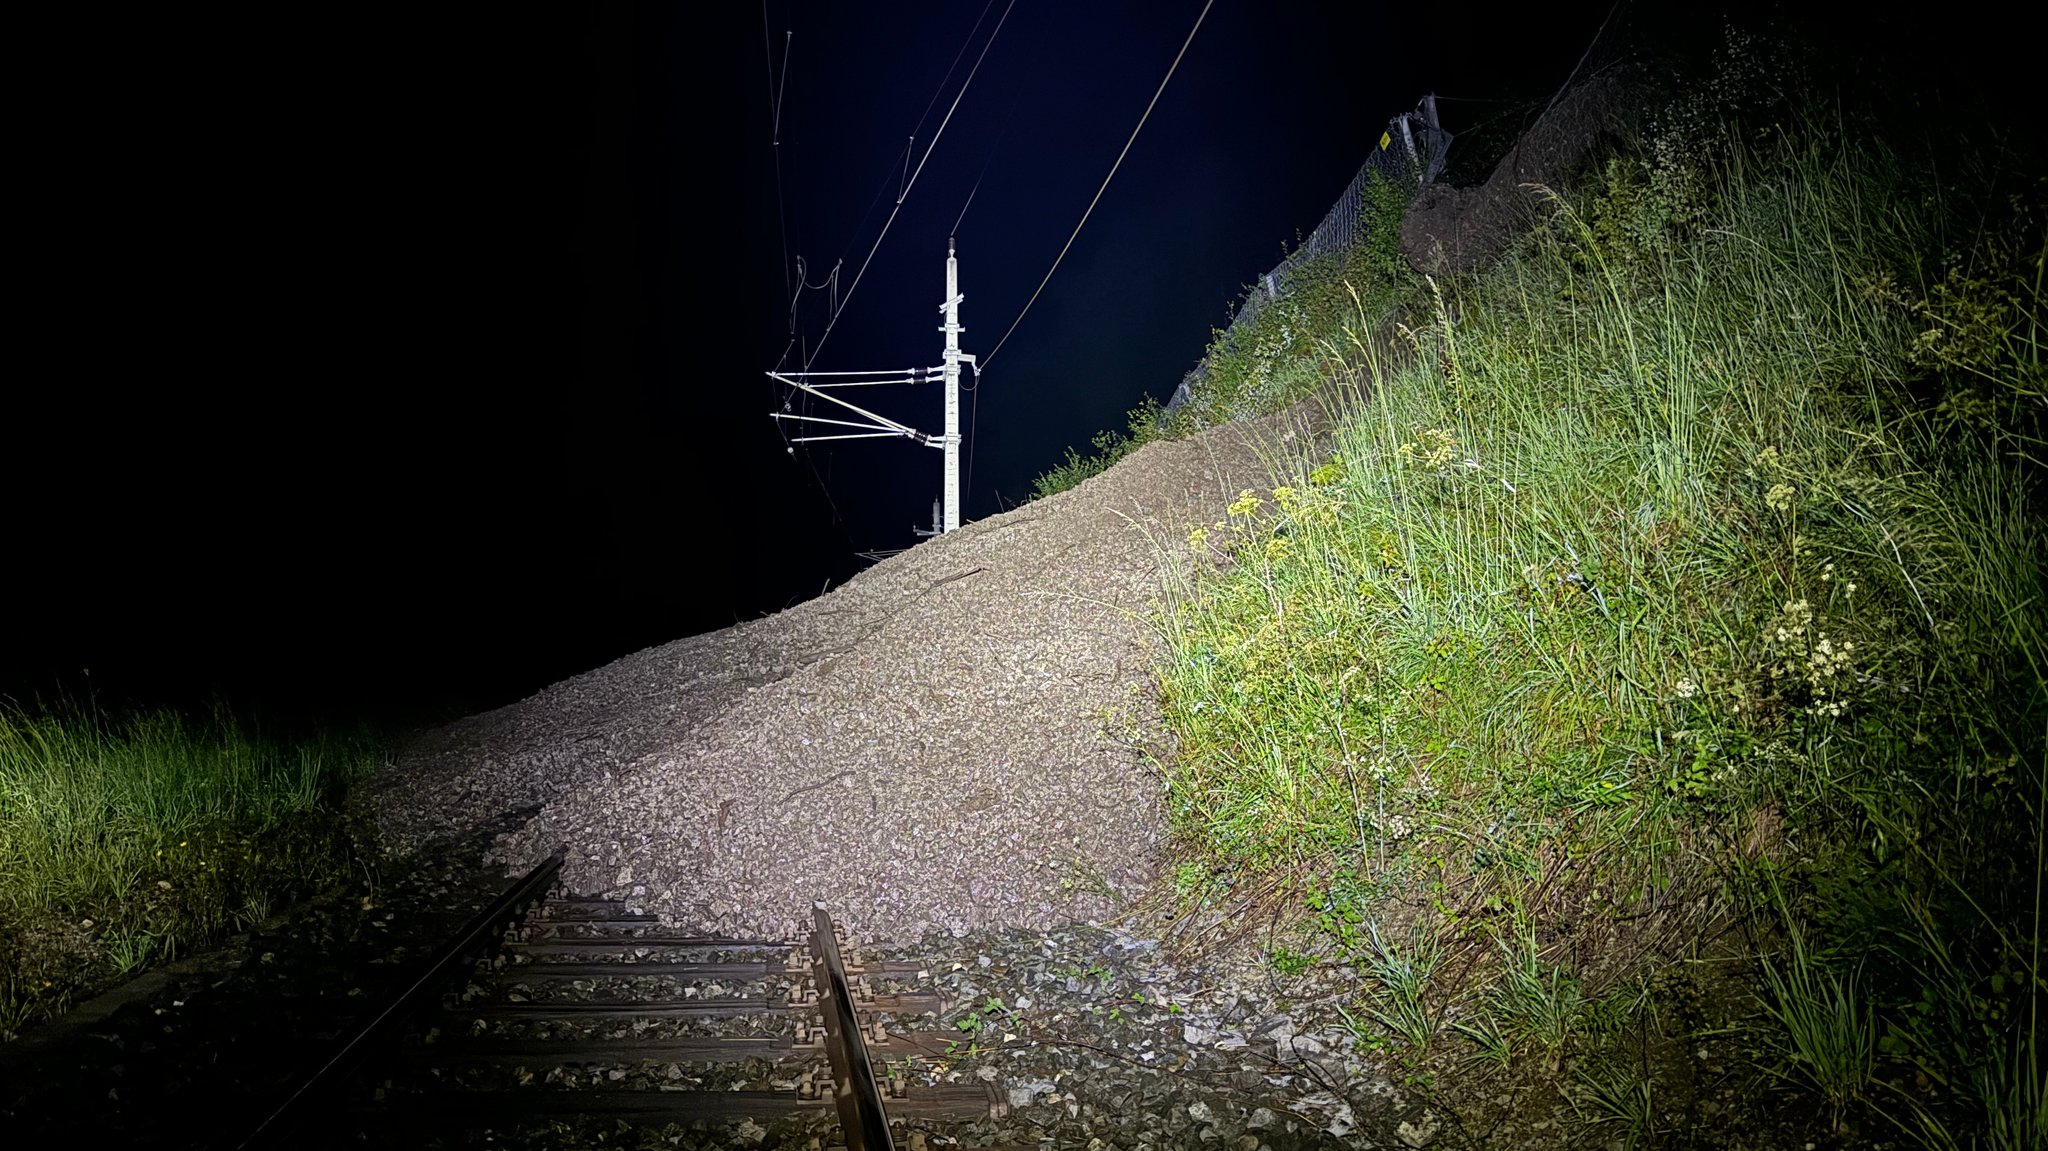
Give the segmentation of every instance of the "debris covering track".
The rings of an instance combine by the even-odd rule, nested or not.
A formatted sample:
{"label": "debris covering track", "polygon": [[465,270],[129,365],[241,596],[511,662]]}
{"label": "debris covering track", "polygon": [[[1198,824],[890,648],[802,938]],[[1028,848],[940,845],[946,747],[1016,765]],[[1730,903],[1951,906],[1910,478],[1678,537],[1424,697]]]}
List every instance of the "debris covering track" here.
{"label": "debris covering track", "polygon": [[773,910],[829,902],[849,929],[873,940],[999,926],[1045,927],[1104,914],[1151,879],[1165,830],[1158,775],[1105,725],[1114,713],[1157,736],[1148,685],[1148,614],[1161,588],[1162,564],[1179,562],[1189,526],[1219,520],[1238,491],[1270,484],[1270,461],[1297,453],[1311,432],[1310,403],[1283,415],[1150,445],[1084,485],[936,538],[874,567],[827,595],[773,616],[644,651],[422,738],[367,790],[369,808],[390,844],[402,850],[534,804],[541,814],[499,843],[508,872],[568,844],[567,888],[617,896],[670,922],[725,934],[780,933],[791,925],[761,921]]}

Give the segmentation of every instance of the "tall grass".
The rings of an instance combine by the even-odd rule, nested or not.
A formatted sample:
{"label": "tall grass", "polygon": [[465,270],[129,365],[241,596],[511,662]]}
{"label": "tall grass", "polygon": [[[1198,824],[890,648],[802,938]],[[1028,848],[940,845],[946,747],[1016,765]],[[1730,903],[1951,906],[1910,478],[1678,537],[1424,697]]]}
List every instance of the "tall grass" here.
{"label": "tall grass", "polygon": [[[113,716],[69,705],[53,710],[0,709],[0,918],[10,930],[0,960],[10,966],[9,1018],[27,1018],[21,999],[58,997],[94,983],[96,966],[122,974],[205,940],[234,924],[260,919],[281,902],[329,880],[350,856],[335,802],[344,788],[373,765],[375,748],[361,737],[331,735],[290,743],[268,739],[223,710],[202,721],[164,710]],[[75,946],[80,924],[91,943]]]}
{"label": "tall grass", "polygon": [[1474,280],[1430,286],[1415,325],[1382,333],[1364,306],[1320,338],[1370,385],[1340,412],[1335,458],[1287,464],[1293,478],[1239,498],[1228,518],[1189,537],[1200,563],[1163,612],[1162,700],[1178,739],[1170,795],[1187,850],[1222,874],[1303,876],[1327,922],[1332,901],[1402,908],[1445,942],[1442,969],[1476,973],[1443,1000],[1534,971],[1593,1000],[1653,958],[1681,954],[1720,919],[1749,874],[1784,875],[1825,951],[1776,968],[1779,1018],[1803,1018],[1797,991],[1860,986],[1823,966],[1878,949],[1863,983],[1889,1040],[1879,1075],[1904,1084],[1887,1113],[1920,1130],[1976,1122],[1990,1106],[2020,1136],[2041,1135],[2039,908],[2044,787],[2043,544],[2034,491],[2043,415],[2041,233],[2026,204],[1957,230],[1907,165],[1878,145],[1823,126],[1757,143],[1667,140],[1616,160],[1594,192],[1564,200],[1513,259]]}

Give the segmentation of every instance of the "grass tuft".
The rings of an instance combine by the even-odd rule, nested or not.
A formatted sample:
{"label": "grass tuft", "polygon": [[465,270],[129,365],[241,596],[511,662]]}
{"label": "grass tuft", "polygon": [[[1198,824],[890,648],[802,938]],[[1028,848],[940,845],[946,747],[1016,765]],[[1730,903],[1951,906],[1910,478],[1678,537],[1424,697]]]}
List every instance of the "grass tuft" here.
{"label": "grass tuft", "polygon": [[1764,960],[1763,971],[1767,991],[1766,1010],[1784,1041],[1790,1066],[1825,1099],[1838,1130],[1848,1103],[1862,1095],[1871,1082],[1875,1065],[1875,1025],[1861,999],[1855,976],[1827,972],[1809,955],[1801,928],[1788,920],[1790,950],[1782,961]]}

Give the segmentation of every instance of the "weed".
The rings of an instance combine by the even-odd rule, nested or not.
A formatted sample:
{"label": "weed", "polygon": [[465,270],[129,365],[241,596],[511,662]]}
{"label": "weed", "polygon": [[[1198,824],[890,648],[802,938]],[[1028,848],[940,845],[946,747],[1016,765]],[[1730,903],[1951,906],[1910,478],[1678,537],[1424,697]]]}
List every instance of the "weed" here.
{"label": "weed", "polygon": [[0,973],[0,1043],[16,1040],[29,1022],[34,1012],[35,989],[23,987],[20,979],[14,972]]}
{"label": "weed", "polygon": [[1269,953],[1269,961],[1277,973],[1290,977],[1297,976],[1305,972],[1315,964],[1314,956],[1293,950],[1281,944],[1273,948]]}
{"label": "weed", "polygon": [[1630,1066],[1623,1064],[1602,1063],[1573,1069],[1574,1089],[1565,1092],[1566,1098],[1582,1122],[1592,1126],[1612,1126],[1621,1128],[1623,1145],[1631,1150],[1642,1145],[1655,1134],[1655,1093],[1652,1081]]}
{"label": "weed", "polygon": [[1837,1128],[1845,1105],[1862,1093],[1872,1077],[1875,1037],[1873,1021],[1861,1004],[1854,980],[1822,972],[1797,946],[1780,971],[1779,965],[1765,960],[1764,975],[1770,994],[1765,1005],[1789,1041],[1791,1065],[1820,1092],[1828,1103]]}
{"label": "weed", "polygon": [[241,909],[235,914],[239,925],[245,929],[258,925],[270,919],[274,911],[271,895],[268,891],[256,887],[244,892]]}
{"label": "weed", "polygon": [[1080,892],[1099,896],[1115,902],[1122,899],[1099,866],[1091,860],[1077,856],[1068,861],[1065,875],[1058,880],[1058,888],[1063,892]]}
{"label": "weed", "polygon": [[1472,1041],[1475,1046],[1477,1057],[1498,1067],[1506,1067],[1512,1059],[1512,1043],[1495,1018],[1489,1014],[1481,1014],[1469,1022],[1462,1020],[1453,1020],[1449,1026]]}
{"label": "weed", "polygon": [[1782,958],[1762,960],[1766,1011],[1784,1045],[1785,1059],[1797,1076],[1817,1090],[1828,1104],[1835,1129],[1840,1130],[1845,1107],[1863,1093],[1872,1080],[1876,1050],[1875,1022],[1863,1004],[1856,974],[1842,975],[1827,971],[1810,950],[1805,933],[1788,906],[1782,890],[1772,876],[1769,894],[1783,924],[1789,946]]}
{"label": "weed", "polygon": [[1516,1035],[1532,1040],[1561,1060],[1564,1045],[1579,1026],[1583,1004],[1580,982],[1558,966],[1543,961],[1533,938],[1525,937],[1517,943],[1502,940],[1499,945],[1504,969],[1500,981],[1493,987],[1493,1008]]}
{"label": "weed", "polygon": [[1387,945],[1375,924],[1370,929],[1370,947],[1362,958],[1369,974],[1380,984],[1381,993],[1368,1011],[1371,1018],[1390,1033],[1408,1044],[1418,1053],[1425,1051],[1439,1029],[1439,1019],[1425,999],[1442,951],[1434,937],[1422,937],[1405,950]]}
{"label": "weed", "polygon": [[131,974],[145,966],[159,952],[159,939],[146,931],[124,931],[109,934],[104,940],[108,957],[118,973],[125,976]]}
{"label": "weed", "polygon": [[1147,396],[1141,404],[1126,414],[1126,432],[1102,431],[1092,438],[1093,455],[1083,456],[1072,447],[1067,447],[1065,462],[1036,477],[1031,499],[1042,498],[1073,487],[1106,470],[1140,447],[1161,437],[1164,432],[1163,411],[1157,400]]}
{"label": "weed", "polygon": [[957,1018],[953,1024],[956,1028],[971,1035],[977,1034],[985,1027],[1003,1024],[1014,1026],[1017,1016],[1000,997],[988,996],[980,1007]]}

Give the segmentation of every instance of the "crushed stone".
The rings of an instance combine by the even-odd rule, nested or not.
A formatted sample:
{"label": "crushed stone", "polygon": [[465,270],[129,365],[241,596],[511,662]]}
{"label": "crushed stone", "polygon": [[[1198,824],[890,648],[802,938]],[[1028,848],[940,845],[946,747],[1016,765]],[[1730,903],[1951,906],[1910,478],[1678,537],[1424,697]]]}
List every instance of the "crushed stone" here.
{"label": "crushed stone", "polygon": [[566,843],[568,889],[612,896],[691,929],[732,935],[785,931],[818,900],[863,939],[915,939],[928,932],[1052,926],[1105,916],[1152,881],[1166,832],[1161,779],[1136,748],[1164,738],[1147,688],[1153,655],[1147,620],[1193,526],[1223,520],[1228,502],[1311,450],[1323,409],[1311,402],[1280,415],[1152,444],[1079,487],[967,526],[884,561],[829,594],[773,616],[643,651],[420,739],[365,789],[364,800],[388,846],[403,852],[535,804],[540,813],[497,844],[497,862],[513,873]]}

